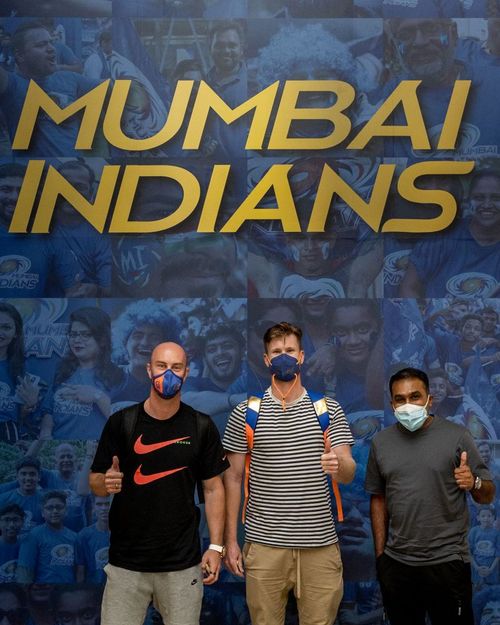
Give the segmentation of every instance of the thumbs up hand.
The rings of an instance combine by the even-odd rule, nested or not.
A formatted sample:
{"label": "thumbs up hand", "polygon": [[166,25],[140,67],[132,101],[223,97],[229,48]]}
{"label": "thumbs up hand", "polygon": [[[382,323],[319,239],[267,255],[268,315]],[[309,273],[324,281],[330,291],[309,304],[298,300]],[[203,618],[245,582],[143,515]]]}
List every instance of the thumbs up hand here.
{"label": "thumbs up hand", "polygon": [[108,494],[115,494],[121,492],[122,484],[123,474],[120,470],[119,464],[119,460],[117,456],[113,456],[112,464],[110,468],[106,471],[104,483]]}
{"label": "thumbs up hand", "polygon": [[331,447],[331,442],[328,436],[325,440],[325,445],[324,452],[321,456],[321,465],[324,472],[330,475],[335,476],[337,475],[339,468],[339,460],[335,452]]}
{"label": "thumbs up hand", "polygon": [[469,491],[473,489],[475,480],[469,467],[467,463],[467,452],[462,450],[460,457],[460,462],[459,466],[454,469],[454,474],[455,480],[458,486],[462,490]]}

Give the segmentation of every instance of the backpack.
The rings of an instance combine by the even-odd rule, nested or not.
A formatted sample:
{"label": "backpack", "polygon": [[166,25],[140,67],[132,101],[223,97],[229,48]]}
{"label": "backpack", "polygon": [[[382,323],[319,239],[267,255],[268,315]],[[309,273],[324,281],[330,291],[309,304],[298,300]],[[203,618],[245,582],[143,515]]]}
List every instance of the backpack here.
{"label": "backpack", "polygon": [[[139,415],[140,407],[143,405],[139,403],[127,408],[124,412],[121,422],[122,434],[124,435],[128,449],[131,448],[133,444],[133,438]],[[196,418],[196,427],[197,445],[208,432],[208,425],[209,421],[207,416],[194,410]],[[198,478],[196,483],[199,503],[205,503],[202,480]]]}
{"label": "backpack", "polygon": [[[250,396],[248,398],[245,420],[245,431],[247,442],[248,451],[246,455],[245,462],[244,493],[244,501],[242,513],[242,522],[245,523],[245,516],[249,495],[249,481],[251,454],[254,444],[254,435],[259,416],[263,393],[262,394]],[[328,435],[327,431],[330,423],[330,417],[324,395],[317,392],[306,390],[313,406],[326,443]],[[333,480],[330,475],[333,494],[335,499],[339,523],[344,520],[340,491],[337,482]]]}

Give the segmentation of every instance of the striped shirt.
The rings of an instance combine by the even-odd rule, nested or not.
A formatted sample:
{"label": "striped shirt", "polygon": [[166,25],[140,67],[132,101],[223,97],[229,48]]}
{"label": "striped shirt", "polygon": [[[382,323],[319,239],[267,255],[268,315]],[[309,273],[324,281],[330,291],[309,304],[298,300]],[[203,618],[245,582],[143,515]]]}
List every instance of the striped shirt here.
{"label": "striped shirt", "polygon": [[[262,400],[255,434],[250,467],[250,495],[247,507],[245,528],[247,541],[278,547],[295,548],[306,548],[324,546],[337,542],[327,478],[322,469],[320,459],[324,451],[324,439],[318,419],[310,398],[306,392],[283,411],[281,402],[267,389]],[[245,432],[246,401],[239,404],[230,415],[223,440],[226,451],[245,454],[248,450]],[[342,409],[336,401],[326,398],[330,418],[329,435],[333,447],[340,445],[353,445],[354,441]]]}

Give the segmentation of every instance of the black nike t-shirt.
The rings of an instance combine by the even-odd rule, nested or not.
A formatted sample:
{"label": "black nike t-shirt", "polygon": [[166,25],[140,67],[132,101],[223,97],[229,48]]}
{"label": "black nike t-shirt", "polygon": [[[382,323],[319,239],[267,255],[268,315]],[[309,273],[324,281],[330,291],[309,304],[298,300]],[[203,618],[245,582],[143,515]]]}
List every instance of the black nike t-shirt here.
{"label": "black nike t-shirt", "polygon": [[[216,427],[208,416],[198,413],[182,402],[179,411],[168,420],[158,420],[148,415],[141,403],[132,441],[128,441],[123,422],[124,414],[130,410],[137,410],[135,406],[127,408],[112,415],[104,427],[91,470],[103,474],[111,467],[113,455],[118,457],[121,470],[124,474],[122,491],[113,497],[109,520],[111,533],[109,559],[110,564],[131,570],[150,572],[181,570],[199,564],[201,557],[198,530],[200,513],[194,499],[196,481],[209,479],[220,474],[229,466]],[[205,426],[200,429],[200,420],[206,420]]]}

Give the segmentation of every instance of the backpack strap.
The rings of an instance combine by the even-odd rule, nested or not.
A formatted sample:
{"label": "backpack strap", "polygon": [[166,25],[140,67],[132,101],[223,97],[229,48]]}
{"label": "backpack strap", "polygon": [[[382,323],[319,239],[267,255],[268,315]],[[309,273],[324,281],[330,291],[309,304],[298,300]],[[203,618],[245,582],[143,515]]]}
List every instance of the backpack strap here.
{"label": "backpack strap", "polygon": [[[205,415],[196,411],[196,424],[198,452],[197,455],[199,458],[199,452],[202,447],[202,442],[206,435],[208,431],[209,422],[209,418]],[[205,502],[202,480],[197,477],[196,486],[197,488],[198,500],[200,504],[204,504]]]}
{"label": "backpack strap", "polygon": [[[307,390],[307,392],[311,400],[324,437],[325,445],[328,438],[328,430],[330,423],[330,416],[324,395],[316,392]],[[337,482],[331,476],[331,483],[336,504],[337,509],[338,521],[341,522],[344,520],[340,490]]]}
{"label": "backpack strap", "polygon": [[256,428],[259,415],[262,398],[263,395],[248,396],[245,420],[245,432],[248,450],[245,459],[244,493],[244,500],[242,512],[242,523],[245,523],[246,508],[249,496],[249,479],[251,455],[254,444],[254,433]]}
{"label": "backpack strap", "polygon": [[134,433],[138,420],[140,404],[136,404],[125,409],[124,409],[122,417],[121,424],[122,433],[125,439],[126,447],[129,453],[131,453],[132,447],[134,442],[133,439]]}

